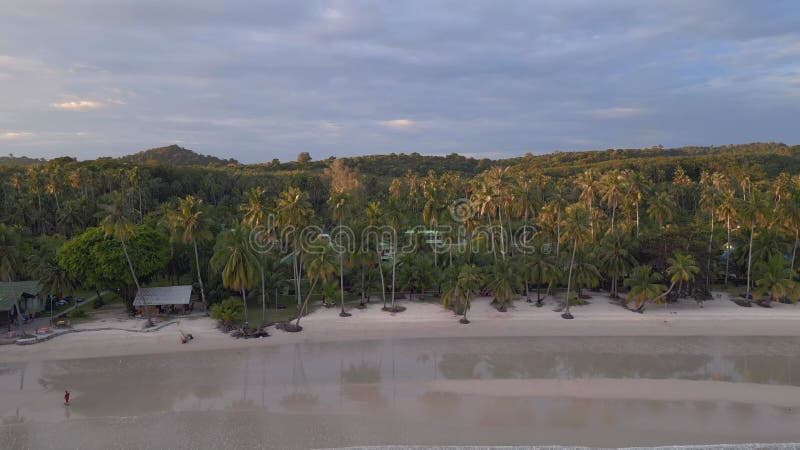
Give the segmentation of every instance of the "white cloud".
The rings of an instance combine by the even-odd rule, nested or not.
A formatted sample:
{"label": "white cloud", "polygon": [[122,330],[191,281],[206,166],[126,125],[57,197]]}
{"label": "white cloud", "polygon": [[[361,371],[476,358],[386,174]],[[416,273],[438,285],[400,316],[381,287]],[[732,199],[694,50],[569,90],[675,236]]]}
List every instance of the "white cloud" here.
{"label": "white cloud", "polygon": [[0,139],[16,139],[28,137],[33,135],[34,134],[30,132],[18,131],[13,131],[11,132],[6,132],[2,134],[0,134]]}
{"label": "white cloud", "polygon": [[388,120],[379,122],[380,125],[387,128],[399,131],[406,131],[410,130],[414,128],[418,125],[417,122],[407,119],[396,119],[392,120]]}
{"label": "white cloud", "polygon": [[50,106],[57,109],[68,110],[74,111],[81,110],[95,109],[103,106],[103,103],[89,100],[76,100],[74,101],[69,101],[57,103],[52,103]]}
{"label": "white cloud", "polygon": [[586,112],[590,116],[601,119],[619,119],[639,116],[647,112],[646,110],[641,108],[625,107],[612,107],[608,108],[602,108],[590,110]]}

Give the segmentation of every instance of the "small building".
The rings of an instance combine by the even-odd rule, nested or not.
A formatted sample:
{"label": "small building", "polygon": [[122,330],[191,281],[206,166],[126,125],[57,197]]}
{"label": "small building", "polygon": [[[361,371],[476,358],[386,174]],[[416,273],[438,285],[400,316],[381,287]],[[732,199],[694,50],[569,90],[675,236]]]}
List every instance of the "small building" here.
{"label": "small building", "polygon": [[149,310],[150,314],[157,314],[160,312],[170,312],[175,311],[184,312],[190,309],[191,301],[192,285],[141,288],[134,299],[133,306],[144,314]]}
{"label": "small building", "polygon": [[26,315],[40,312],[43,308],[43,304],[39,294],[41,290],[40,284],[36,281],[19,281],[17,282],[0,282],[0,326],[6,326],[20,315]]}

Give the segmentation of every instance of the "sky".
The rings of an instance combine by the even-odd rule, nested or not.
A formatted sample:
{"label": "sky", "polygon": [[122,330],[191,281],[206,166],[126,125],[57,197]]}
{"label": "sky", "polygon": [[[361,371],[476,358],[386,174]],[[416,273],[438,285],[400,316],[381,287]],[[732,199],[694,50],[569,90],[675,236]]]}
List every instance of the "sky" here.
{"label": "sky", "polygon": [[199,152],[246,162],[294,159],[305,150],[315,158],[383,153],[460,154],[491,158],[574,150],[743,143],[757,141],[800,143],[800,1],[636,1],[468,1],[346,1],[4,0],[0,6],[0,153],[49,158],[68,154],[82,159],[120,155],[174,143]]}

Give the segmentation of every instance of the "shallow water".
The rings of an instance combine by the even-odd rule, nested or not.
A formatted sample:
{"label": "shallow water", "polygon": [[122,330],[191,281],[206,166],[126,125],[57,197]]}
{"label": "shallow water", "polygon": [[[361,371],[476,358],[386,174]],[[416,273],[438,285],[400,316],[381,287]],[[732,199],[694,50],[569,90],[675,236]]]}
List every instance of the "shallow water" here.
{"label": "shallow water", "polygon": [[[248,349],[0,365],[0,448],[254,448],[299,449],[372,445],[580,445],[610,447],[646,445],[800,441],[800,338],[602,337],[419,339],[269,346]],[[72,405],[62,406],[63,389],[72,390]]]}

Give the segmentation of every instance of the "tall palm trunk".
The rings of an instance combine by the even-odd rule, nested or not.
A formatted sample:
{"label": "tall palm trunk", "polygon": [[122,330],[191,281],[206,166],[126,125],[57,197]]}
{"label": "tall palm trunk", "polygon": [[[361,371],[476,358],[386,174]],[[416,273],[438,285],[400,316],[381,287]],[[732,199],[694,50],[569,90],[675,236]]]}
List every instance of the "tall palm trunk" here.
{"label": "tall palm trunk", "polygon": [[391,304],[391,308],[394,313],[395,310],[395,303],[396,281],[396,262],[397,256],[396,252],[397,248],[395,246],[395,251],[393,252],[392,265],[392,283]]}
{"label": "tall palm trunk", "polygon": [[244,311],[244,324],[247,325],[248,323],[248,313],[246,297],[246,290],[243,286],[241,289],[241,293],[243,301]]}
{"label": "tall palm trunk", "polygon": [[[135,295],[138,294],[141,288],[133,266],[132,261],[127,250],[127,246],[124,239],[120,239],[122,246],[123,252],[129,267],[130,272],[132,277],[137,291]],[[150,321],[150,311],[147,304],[147,300],[145,296],[142,296],[143,303],[146,311],[146,318]]]}
{"label": "tall palm trunk", "polygon": [[262,313],[262,325],[266,320],[266,302],[265,279],[265,274],[263,269],[262,267],[261,274],[261,279]]}
{"label": "tall palm trunk", "polygon": [[300,320],[307,308],[308,303],[313,292],[313,290],[317,283],[320,276],[316,276],[313,281],[311,285],[308,293],[305,299],[302,303],[302,307],[298,311],[298,315],[295,324],[296,327],[299,327]]}
{"label": "tall palm trunk", "polygon": [[[378,249],[377,253],[378,259],[378,265],[377,265],[380,276],[381,284],[381,293],[383,302],[383,306],[385,309],[387,303],[385,283],[384,275],[382,269],[382,257],[380,252]],[[397,255],[392,255],[393,260]]]}
{"label": "tall palm trunk", "polygon": [[563,316],[567,317],[570,316],[570,303],[569,298],[571,286],[573,266],[577,248],[578,243],[577,238],[574,242],[570,263],[568,274],[568,281],[565,301],[566,305],[565,312]]}
{"label": "tall palm trunk", "polygon": [[300,286],[301,284],[300,275],[300,265],[299,256],[297,248],[297,242],[295,239],[293,247],[293,267],[295,283],[295,291],[298,309],[301,305],[302,301]]}
{"label": "tall palm trunk", "polygon": [[752,250],[753,238],[755,226],[751,225],[748,254],[747,279],[746,293],[745,298],[748,299],[750,298],[751,282],[751,277],[752,255]]}
{"label": "tall palm trunk", "polygon": [[726,220],[727,232],[727,244],[728,248],[726,250],[726,254],[725,277],[725,284],[727,287],[728,283],[729,267],[729,262],[731,254],[730,249],[731,230],[730,223],[730,217],[728,216]]}
{"label": "tall palm trunk", "polygon": [[706,277],[706,289],[710,291],[710,282],[711,264],[712,246],[713,242],[714,222],[714,214],[712,206],[710,232],[709,236],[708,251],[707,272]]}
{"label": "tall palm trunk", "polygon": [[[341,311],[340,316],[345,317],[344,299],[343,278],[343,261],[344,249],[340,248],[339,258],[340,280],[340,291]],[[340,246],[341,244],[341,238],[342,218],[340,214],[339,227],[340,230],[339,234]]]}
{"label": "tall palm trunk", "polygon": [[798,238],[800,233],[800,229],[795,229],[795,238],[793,247],[791,265],[790,263],[791,272],[790,276],[794,277],[795,273],[795,269],[794,271],[796,255],[798,246]]}
{"label": "tall palm trunk", "polygon": [[[207,310],[209,305],[208,304],[205,297],[203,280],[201,274],[200,266],[198,249],[196,240],[193,240],[193,244],[196,263],[198,280],[200,287],[201,295],[201,299],[203,303],[205,309]],[[262,275],[263,278],[263,272]]]}

